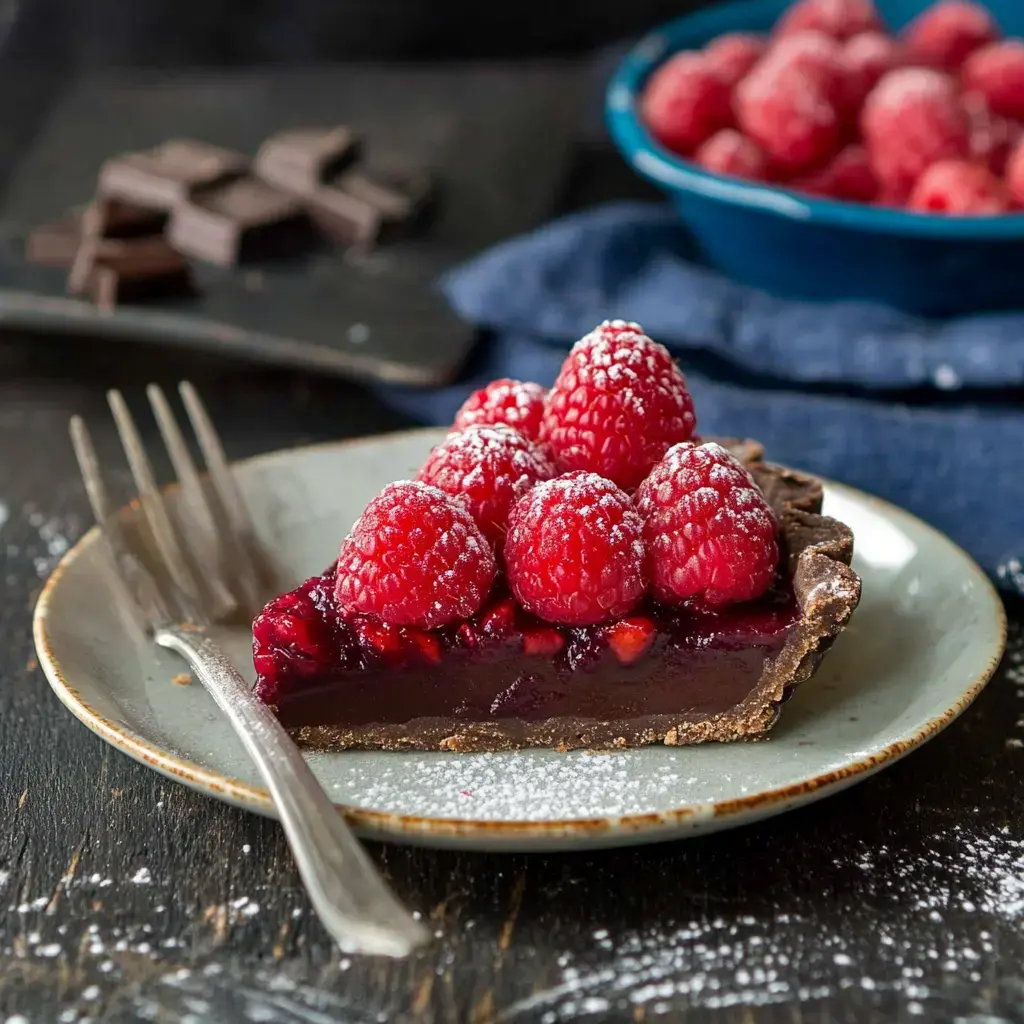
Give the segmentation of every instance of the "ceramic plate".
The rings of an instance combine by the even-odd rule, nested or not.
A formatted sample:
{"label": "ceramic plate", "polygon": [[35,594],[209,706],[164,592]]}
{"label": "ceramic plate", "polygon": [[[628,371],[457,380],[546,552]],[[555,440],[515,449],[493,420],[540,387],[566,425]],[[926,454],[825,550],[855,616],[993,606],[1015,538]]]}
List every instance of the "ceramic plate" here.
{"label": "ceramic plate", "polygon": [[[1005,642],[1005,618],[999,597],[974,563],[945,537],[905,512],[847,487],[828,484],[825,511],[851,525],[856,537],[855,567],[864,580],[862,605],[813,680],[799,689],[767,742],[680,748],[658,747],[599,754],[540,751],[488,754],[348,752],[310,755],[310,764],[335,801],[364,833],[399,841],[500,850],[599,847],[680,838],[751,822],[823,797],[866,777],[930,739],[968,707],[996,668]],[[274,811],[245,752],[200,686],[174,684],[184,665],[170,653],[135,646],[124,634],[112,601],[98,600],[102,565],[93,530],[68,553],[45,587],[35,611],[35,638],[40,661],[57,695],[78,718],[111,744],[162,773],[226,802],[271,815]],[[284,585],[292,586],[330,564],[342,536],[370,498],[389,481],[414,474],[439,432],[419,431],[269,454],[237,465],[236,474]],[[238,631],[223,638],[245,671],[252,673],[248,634]]]}

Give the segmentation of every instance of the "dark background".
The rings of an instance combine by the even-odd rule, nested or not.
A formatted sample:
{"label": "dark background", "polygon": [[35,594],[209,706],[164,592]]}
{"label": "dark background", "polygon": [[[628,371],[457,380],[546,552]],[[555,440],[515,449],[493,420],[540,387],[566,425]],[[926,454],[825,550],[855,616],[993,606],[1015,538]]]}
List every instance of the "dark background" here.
{"label": "dark background", "polygon": [[699,0],[591,0],[583,4],[560,0],[517,0],[511,3],[457,0],[138,0],[26,0],[4,0],[0,5],[0,23],[11,20],[7,9],[16,9],[10,31],[10,52],[35,60],[42,56],[71,63],[202,64],[398,57],[419,58],[561,55],[580,51],[643,30],[659,21],[703,5]]}

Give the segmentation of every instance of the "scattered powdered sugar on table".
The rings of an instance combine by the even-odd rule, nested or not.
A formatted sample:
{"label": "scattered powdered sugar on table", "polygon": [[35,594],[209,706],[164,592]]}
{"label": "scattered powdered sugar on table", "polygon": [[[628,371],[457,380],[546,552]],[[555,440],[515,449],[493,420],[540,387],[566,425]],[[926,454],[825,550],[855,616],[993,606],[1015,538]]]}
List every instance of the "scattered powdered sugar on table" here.
{"label": "scattered powdered sugar on table", "polygon": [[[158,901],[157,881],[145,866],[113,880],[96,872],[69,877],[61,890],[61,899],[85,898],[84,907],[101,897],[104,902],[130,895],[131,910],[123,904],[115,923],[84,920],[79,916],[57,924],[49,907],[54,894],[25,899],[21,904],[8,903],[6,925],[0,920],[0,959],[6,965],[36,962],[35,971],[64,972],[74,980],[62,982],[59,1007],[37,1021],[83,1024],[95,1020],[96,1004],[131,985],[132,1019],[149,1020],[203,1021],[226,1019],[226,1010],[205,1012],[202,1007],[205,991],[182,992],[182,1000],[162,998],[157,994],[165,984],[176,985],[189,978],[214,978],[226,969],[218,962],[205,962],[194,968],[181,963],[216,955],[219,949],[230,950],[242,929],[261,927],[256,923],[264,910],[253,896],[243,895],[206,906],[177,906],[160,926],[131,918],[148,901],[153,901],[146,913],[170,910]],[[255,1003],[266,1002],[265,992],[283,986],[294,988],[295,984],[275,971],[258,970],[251,979]],[[277,907],[283,918],[290,921],[302,916],[302,908]],[[225,979],[222,996],[229,1003],[238,981]],[[275,897],[270,881],[255,890]],[[26,1019],[16,1016],[0,1019],[0,1024]],[[287,1019],[305,1020],[301,1015]]]}
{"label": "scattered powdered sugar on table", "polygon": [[[48,516],[30,504],[24,507],[23,513],[30,527],[36,531],[39,543],[26,546],[25,554],[32,558],[36,573],[41,578],[46,578],[82,532],[82,524],[77,516]],[[15,553],[9,550],[8,555]]]}
{"label": "scattered powdered sugar on table", "polygon": [[[865,874],[867,891],[897,898],[913,911],[953,911],[993,915],[1006,922],[1024,919],[1024,840],[1015,837],[1007,825],[990,831],[976,830],[967,825],[958,824],[927,839],[913,852],[891,852],[884,845],[872,848],[865,845],[852,851],[848,859]],[[886,871],[877,870],[884,862]]]}
{"label": "scattered powdered sugar on table", "polygon": [[933,1020],[931,998],[948,1011],[949,985],[977,986],[998,948],[997,936],[977,924],[979,917],[1016,928],[1024,917],[1024,843],[1003,826],[989,830],[959,825],[938,832],[910,851],[858,842],[834,862],[836,897],[843,907],[849,927],[826,924],[815,915],[812,897],[794,893],[795,912],[735,915],[707,913],[702,919],[643,927],[614,938],[604,929],[594,930],[589,951],[559,956],[559,978],[545,989],[503,1008],[501,1021],[538,1020],[545,1024],[594,1018],[658,1015],[688,1009],[711,1009],[821,1000],[851,989],[897,996],[907,1014]]}
{"label": "scattered powdered sugar on table", "polygon": [[1024,697],[1024,641],[1023,630],[1013,622],[1010,626],[1005,666],[1005,678],[1009,683],[1017,688],[1017,696]]}

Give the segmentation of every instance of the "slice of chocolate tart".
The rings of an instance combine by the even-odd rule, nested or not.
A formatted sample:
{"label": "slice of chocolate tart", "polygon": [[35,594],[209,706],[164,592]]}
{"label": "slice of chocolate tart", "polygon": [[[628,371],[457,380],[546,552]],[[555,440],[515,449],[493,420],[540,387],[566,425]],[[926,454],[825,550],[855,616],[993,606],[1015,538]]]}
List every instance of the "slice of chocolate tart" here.
{"label": "slice of chocolate tart", "polygon": [[759,599],[709,612],[647,600],[623,619],[599,626],[567,627],[541,621],[520,607],[500,580],[480,611],[468,619],[434,630],[392,626],[367,616],[341,614],[335,601],[335,567],[270,602],[254,623],[254,659],[258,676],[256,691],[303,746],[320,749],[491,751],[533,747],[605,749],[661,743],[677,745],[764,737],[797,686],[810,678],[859,603],[860,580],[850,567],[854,538],[846,525],[820,514],[823,487],[813,478],[764,461],[761,445],[747,440],[721,442],[746,466],[779,518],[780,563],[773,586]]}

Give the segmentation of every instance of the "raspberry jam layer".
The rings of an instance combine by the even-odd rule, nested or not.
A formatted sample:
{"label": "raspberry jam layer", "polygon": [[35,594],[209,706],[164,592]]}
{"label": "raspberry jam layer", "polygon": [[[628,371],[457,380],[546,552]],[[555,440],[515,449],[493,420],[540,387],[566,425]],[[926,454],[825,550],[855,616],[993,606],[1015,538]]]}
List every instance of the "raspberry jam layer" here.
{"label": "raspberry jam layer", "polygon": [[757,685],[767,661],[779,653],[800,616],[791,590],[784,581],[758,601],[713,613],[648,604],[617,624],[582,628],[556,627],[525,614],[499,585],[484,609],[467,622],[431,632],[385,625],[365,617],[340,617],[334,602],[334,567],[271,602],[254,622],[254,653],[258,697],[274,706],[283,725],[300,733],[312,727],[334,726],[355,730],[380,725],[408,724],[412,732],[422,720],[476,723],[530,723],[554,718],[611,721],[672,714],[700,720],[737,707]]}

